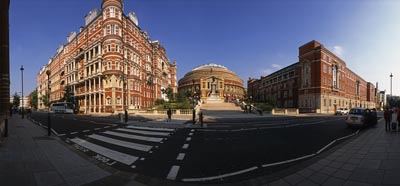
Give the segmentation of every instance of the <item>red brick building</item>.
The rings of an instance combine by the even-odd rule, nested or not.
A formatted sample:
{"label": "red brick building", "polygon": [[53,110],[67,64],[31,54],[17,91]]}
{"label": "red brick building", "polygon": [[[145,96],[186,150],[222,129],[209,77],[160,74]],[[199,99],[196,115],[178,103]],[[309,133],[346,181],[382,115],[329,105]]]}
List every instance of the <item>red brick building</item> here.
{"label": "red brick building", "polygon": [[121,0],[103,0],[101,10],[95,9],[89,12],[85,17],[85,26],[80,28],[79,33],[73,32],[67,37],[67,43],[59,47],[56,54],[50,59],[47,66],[38,73],[38,85],[39,109],[43,105],[41,101],[47,89],[47,79],[46,70],[50,70],[51,89],[50,100],[55,101],[60,100],[64,95],[68,89],[80,107],[81,111],[87,113],[113,112],[117,111],[150,108],[156,99],[161,99],[165,97],[161,90],[167,88],[172,88],[173,92],[177,92],[176,71],[176,62],[171,63],[167,57],[165,49],[157,40],[151,40],[148,34],[138,26],[138,20],[135,13],[131,12],[126,16],[123,11],[123,4]]}
{"label": "red brick building", "polygon": [[[347,67],[345,62],[322,45],[316,41],[312,41],[300,47],[299,48],[299,62],[278,71],[265,77],[261,77],[259,80],[251,79],[248,82],[248,90],[249,96],[252,96],[254,101],[261,101],[272,100],[276,102],[277,107],[299,108],[301,112],[331,113],[340,108],[349,108],[356,107],[375,108],[376,90],[373,84],[365,80]],[[294,72],[294,75],[284,76],[288,72]]]}

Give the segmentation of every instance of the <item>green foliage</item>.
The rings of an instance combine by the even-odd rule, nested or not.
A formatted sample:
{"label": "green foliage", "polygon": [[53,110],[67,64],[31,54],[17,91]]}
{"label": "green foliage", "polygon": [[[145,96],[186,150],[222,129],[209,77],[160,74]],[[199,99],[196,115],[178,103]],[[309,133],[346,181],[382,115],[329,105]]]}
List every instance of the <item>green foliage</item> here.
{"label": "green foliage", "polygon": [[179,103],[188,102],[188,98],[185,94],[184,92],[180,91],[176,96],[177,100],[176,98],[176,102],[181,102]]}
{"label": "green foliage", "polygon": [[257,103],[253,105],[256,106],[258,108],[262,109],[264,111],[271,111],[274,107],[273,105],[266,103]]}
{"label": "green foliage", "polygon": [[49,92],[46,91],[44,96],[41,97],[41,99],[43,103],[46,107],[49,107],[50,103],[49,96]]}
{"label": "green foliage", "polygon": [[20,104],[20,99],[21,99],[19,95],[16,93],[13,95],[13,101],[12,105],[17,108],[19,108]]}
{"label": "green foliage", "polygon": [[168,100],[170,101],[174,101],[173,98],[174,98],[174,94],[172,88],[168,87],[169,88],[162,89],[162,93],[167,95]]}
{"label": "green foliage", "polygon": [[159,108],[165,110],[170,108],[173,109],[191,109],[192,107],[192,105],[191,104],[187,102],[179,103],[172,103],[168,102],[168,103],[163,104],[163,106]]}
{"label": "green foliage", "polygon": [[36,110],[38,107],[38,96],[37,89],[35,89],[31,94],[30,104],[32,108]]}
{"label": "green foliage", "polygon": [[163,100],[165,99],[158,99],[155,101],[155,105],[163,105],[165,101]]}
{"label": "green foliage", "polygon": [[393,98],[388,98],[388,105],[391,107],[400,107],[400,98],[396,96],[391,97]]}

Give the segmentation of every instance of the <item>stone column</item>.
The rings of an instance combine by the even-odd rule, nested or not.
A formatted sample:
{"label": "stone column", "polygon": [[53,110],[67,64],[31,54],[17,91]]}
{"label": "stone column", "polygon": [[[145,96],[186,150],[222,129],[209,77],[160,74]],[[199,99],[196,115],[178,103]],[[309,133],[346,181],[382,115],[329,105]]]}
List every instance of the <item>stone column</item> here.
{"label": "stone column", "polygon": [[98,93],[94,93],[94,100],[93,98],[94,106],[94,113],[98,112],[96,110],[97,103],[96,105],[97,98],[96,95]]}

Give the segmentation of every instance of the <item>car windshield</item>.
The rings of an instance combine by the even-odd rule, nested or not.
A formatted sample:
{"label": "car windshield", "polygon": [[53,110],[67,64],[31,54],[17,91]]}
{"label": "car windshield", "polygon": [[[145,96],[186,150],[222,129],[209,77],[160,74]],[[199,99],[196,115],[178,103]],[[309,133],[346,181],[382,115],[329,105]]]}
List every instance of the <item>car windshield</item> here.
{"label": "car windshield", "polygon": [[363,115],[364,114],[364,110],[362,109],[351,109],[349,113],[349,114],[358,115]]}

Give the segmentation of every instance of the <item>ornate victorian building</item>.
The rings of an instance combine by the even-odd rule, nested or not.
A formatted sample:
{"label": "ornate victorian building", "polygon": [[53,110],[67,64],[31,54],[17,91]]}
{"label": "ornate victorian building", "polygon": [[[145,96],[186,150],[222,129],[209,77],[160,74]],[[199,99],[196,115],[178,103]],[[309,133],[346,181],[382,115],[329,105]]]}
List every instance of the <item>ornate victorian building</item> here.
{"label": "ornate victorian building", "polygon": [[72,96],[79,106],[81,112],[90,113],[97,113],[149,108],[153,105],[155,100],[164,98],[162,90],[169,87],[177,93],[176,72],[176,62],[171,63],[167,57],[165,49],[157,40],[151,40],[148,34],[139,27],[135,13],[131,12],[127,15],[123,14],[123,0],[102,0],[101,10],[95,9],[89,12],[85,17],[85,26],[80,28],[79,33],[73,32],[67,37],[67,43],[59,47],[56,54],[50,59],[47,65],[38,73],[38,86],[39,108],[45,108],[41,98],[47,94],[47,70],[51,70],[50,81],[51,92],[50,100],[54,102],[61,99],[66,95]]}
{"label": "ornate victorian building", "polygon": [[224,100],[229,101],[233,99],[242,99],[244,95],[243,81],[233,72],[229,70],[225,67],[221,65],[213,64],[206,64],[195,68],[186,74],[183,78],[179,80],[179,91],[185,92],[189,92],[198,96],[204,101],[209,100]]}
{"label": "ornate victorian building", "polygon": [[299,48],[299,62],[289,66],[260,79],[249,79],[248,84],[248,94],[254,101],[268,101],[273,100],[277,107],[299,108],[303,112],[331,113],[340,108],[349,108],[356,107],[375,108],[377,93],[378,91],[372,83],[368,82],[347,67],[345,62],[322,45],[316,41],[312,41]]}

